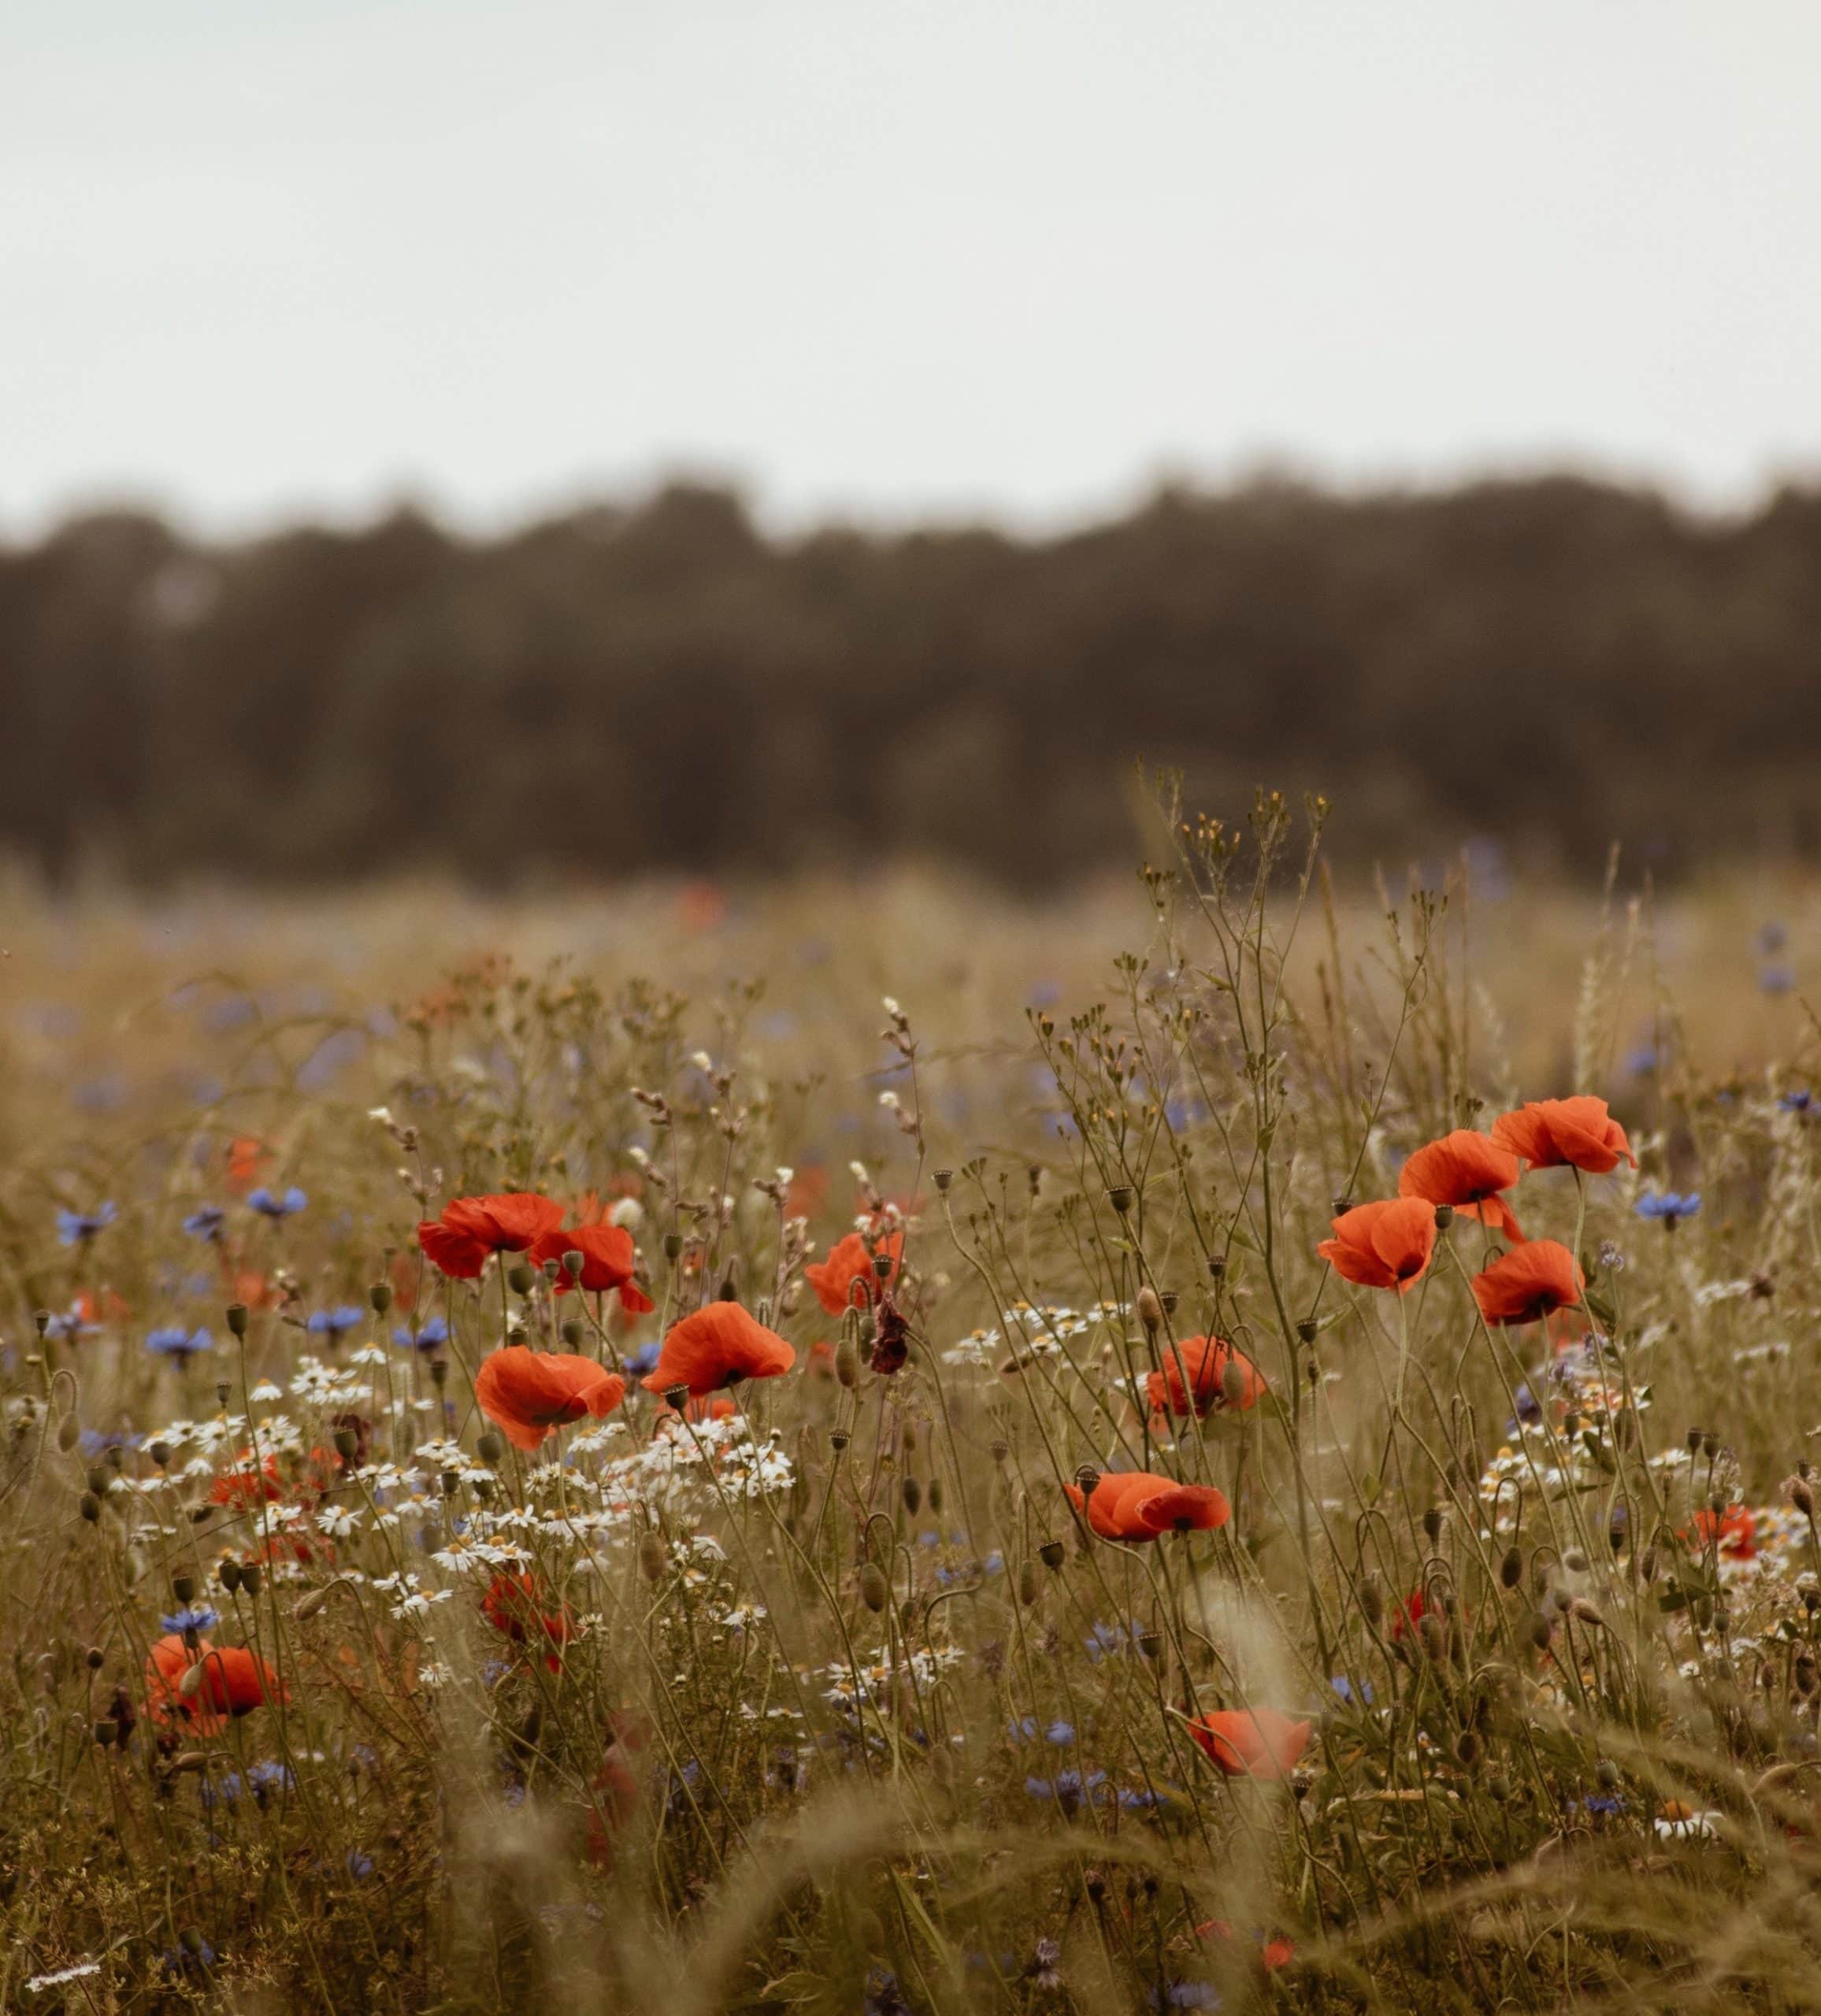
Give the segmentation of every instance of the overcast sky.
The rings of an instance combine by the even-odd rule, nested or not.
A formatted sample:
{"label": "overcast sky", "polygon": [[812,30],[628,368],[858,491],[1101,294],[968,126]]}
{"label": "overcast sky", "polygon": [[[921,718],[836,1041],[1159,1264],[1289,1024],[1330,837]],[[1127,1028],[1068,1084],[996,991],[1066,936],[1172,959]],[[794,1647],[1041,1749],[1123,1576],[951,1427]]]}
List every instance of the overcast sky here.
{"label": "overcast sky", "polygon": [[1668,480],[1702,502],[1738,504],[1782,473],[1821,473],[1821,10],[1813,0],[60,0],[0,9],[0,530],[21,536],[74,503],[133,496],[214,529],[265,524],[292,512],[363,515],[405,494],[482,525],[681,467],[732,473],[781,521],[839,510],[888,521],[982,510],[1049,524],[1118,504],[1166,470],[1217,480],[1267,458],[1347,482],[1571,463]]}

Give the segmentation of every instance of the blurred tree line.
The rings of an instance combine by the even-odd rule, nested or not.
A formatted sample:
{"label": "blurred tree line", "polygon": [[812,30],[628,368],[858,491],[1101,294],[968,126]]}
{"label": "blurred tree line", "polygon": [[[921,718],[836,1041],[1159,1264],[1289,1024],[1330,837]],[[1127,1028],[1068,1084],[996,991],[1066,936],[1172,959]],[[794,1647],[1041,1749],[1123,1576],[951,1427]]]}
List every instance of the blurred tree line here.
{"label": "blurred tree line", "polygon": [[1070,536],[1026,541],[985,528],[768,539],[731,493],[679,485],[634,506],[579,510],[492,542],[463,539],[408,512],[358,532],[302,528],[232,547],[194,545],[152,517],[117,513],[72,521],[36,547],[0,549],[0,846],[60,874],[91,862],[143,879],[213,869],[272,879],[347,878],[428,865],[484,880],[662,869],[733,873],[906,854],[948,858],[1028,884],[1130,859],[1129,759],[1181,762],[1198,804],[1238,808],[1256,780],[1325,790],[1337,801],[1341,847],[1403,860],[1483,834],[1577,870],[1597,868],[1615,836],[1672,870],[1719,850],[1821,850],[1821,492],[1786,490],[1749,519],[1691,518],[1656,495],[1565,478],[1347,498],[1273,482],[1214,496],[1166,491],[1128,517]]}

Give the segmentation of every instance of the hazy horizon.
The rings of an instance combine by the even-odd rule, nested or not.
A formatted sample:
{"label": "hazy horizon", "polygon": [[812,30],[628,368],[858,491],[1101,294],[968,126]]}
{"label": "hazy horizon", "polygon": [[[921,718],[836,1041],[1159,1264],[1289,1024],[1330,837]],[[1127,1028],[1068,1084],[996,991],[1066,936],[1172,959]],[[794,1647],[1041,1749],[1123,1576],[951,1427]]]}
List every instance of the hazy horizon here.
{"label": "hazy horizon", "polygon": [[1821,137],[1812,108],[1821,14],[1786,3],[1727,18],[1690,3],[1460,13],[1425,0],[1365,10],[1305,4],[936,6],[902,17],[799,0],[762,10],[706,6],[656,17],[546,0],[507,13],[460,0],[429,17],[396,0],[247,16],[213,0],[175,0],[152,20],[117,0],[69,14],[13,20],[0,33],[0,250],[12,310],[0,325],[0,535],[18,539],[95,502],[146,502],[210,535],[303,517],[363,522],[403,497],[483,532],[680,469],[737,482],[775,526],[840,517],[881,525],[983,517],[1037,531],[1116,512],[1165,475],[1221,484],[1265,464],[1346,489],[1560,468],[1660,485],[1694,506],[1735,510],[1821,464],[1821,295],[1808,253]]}

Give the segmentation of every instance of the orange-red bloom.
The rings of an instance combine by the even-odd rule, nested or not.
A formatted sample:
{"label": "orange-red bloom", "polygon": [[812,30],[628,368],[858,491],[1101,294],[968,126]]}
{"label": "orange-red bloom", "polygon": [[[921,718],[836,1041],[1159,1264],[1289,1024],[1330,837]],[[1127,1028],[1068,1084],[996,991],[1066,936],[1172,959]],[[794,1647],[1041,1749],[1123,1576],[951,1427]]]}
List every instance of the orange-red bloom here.
{"label": "orange-red bloom", "polygon": [[[804,1277],[827,1314],[839,1315],[855,1300],[870,1303],[876,1298],[881,1282],[890,1286],[898,1277],[903,1246],[903,1232],[896,1232],[880,1240],[871,1251],[859,1232],[848,1233],[831,1249],[825,1261],[805,1266]],[[883,1274],[878,1272],[875,1256],[886,1263]],[[857,1298],[853,1292],[857,1282],[863,1292]]]}
{"label": "orange-red bloom", "polygon": [[555,1428],[592,1416],[604,1416],[621,1403],[625,1391],[625,1380],[595,1362],[575,1354],[540,1352],[515,1344],[494,1352],[482,1362],[475,1380],[475,1398],[482,1411],[518,1449],[535,1451]]}
{"label": "orange-red bloom", "polygon": [[1477,1219],[1504,1232],[1515,1242],[1523,1239],[1515,1217],[1500,1193],[1517,1184],[1522,1171],[1516,1155],[1476,1131],[1459,1128],[1415,1151],[1404,1163],[1399,1176],[1399,1196],[1422,1199],[1432,1206],[1448,1205],[1460,1216]]}
{"label": "orange-red bloom", "polygon": [[1491,1132],[1494,1142],[1535,1168],[1571,1165],[1591,1173],[1609,1173],[1622,1157],[1637,1165],[1624,1128],[1611,1117],[1605,1100],[1596,1097],[1583,1095],[1530,1102],[1495,1121]]}
{"label": "orange-red bloom", "polygon": [[216,1477],[210,1491],[213,1503],[243,1510],[263,1503],[276,1501],[282,1496],[276,1458],[269,1454],[260,1462],[250,1446],[240,1450],[236,1466]]}
{"label": "orange-red bloom", "polygon": [[1331,1221],[1334,1237],[1320,1243],[1317,1250],[1344,1278],[1361,1285],[1406,1291],[1428,1268],[1436,1240],[1433,1207],[1420,1199],[1404,1198],[1359,1205]]}
{"label": "orange-red bloom", "polygon": [[1472,1289],[1486,1323],[1511,1326],[1533,1322],[1580,1301],[1585,1284],[1582,1271],[1567,1248],[1555,1240],[1532,1241],[1511,1251],[1474,1278]]}
{"label": "orange-red bloom", "polygon": [[642,1382],[645,1389],[662,1395],[678,1386],[686,1387],[692,1395],[702,1395],[745,1379],[777,1377],[789,1371],[795,1361],[795,1351],[786,1340],[758,1322],[738,1303],[718,1301],[708,1304],[673,1327],[664,1340],[656,1367]]}
{"label": "orange-red bloom", "polygon": [[[290,1695],[269,1663],[243,1647],[214,1648],[207,1639],[198,1640],[194,1653],[178,1633],[158,1639],[150,1647],[145,1668],[148,1711],[154,1722],[167,1726],[180,1723],[199,1736],[219,1733],[228,1718],[242,1716],[268,1701],[288,1702]],[[200,1666],[199,1679],[187,1695],[183,1690],[191,1666]]]}
{"label": "orange-red bloom", "polygon": [[[1244,1411],[1253,1406],[1266,1389],[1263,1379],[1250,1361],[1222,1339],[1198,1336],[1161,1346],[1162,1369],[1149,1374],[1146,1387],[1152,1410],[1181,1415],[1193,1411],[1199,1418],[1213,1408],[1229,1406]],[[1228,1397],[1229,1367],[1235,1368],[1234,1397]]]}
{"label": "orange-red bloom", "polygon": [[[1260,1940],[1258,1955],[1259,1963],[1267,1973],[1284,1967],[1294,1958],[1296,1949],[1293,1940],[1281,1936],[1268,1940]],[[1224,1946],[1230,1945],[1236,1938],[1229,1921],[1211,1919],[1194,1927],[1196,1937]]]}
{"label": "orange-red bloom", "polygon": [[1211,1487],[1181,1485],[1171,1478],[1142,1472],[1107,1472],[1100,1474],[1091,1495],[1085,1495],[1078,1484],[1067,1484],[1063,1487],[1076,1510],[1085,1517],[1091,1530],[1104,1539],[1130,1543],[1148,1542],[1165,1531],[1207,1530],[1226,1524],[1231,1510],[1223,1494]]}
{"label": "orange-red bloom", "polygon": [[562,1224],[562,1208],[554,1200],[532,1193],[506,1193],[454,1199],[446,1205],[439,1219],[419,1223],[418,1241],[428,1259],[447,1277],[467,1279],[477,1278],[490,1255],[499,1251],[527,1251],[541,1235],[554,1231]]}
{"label": "orange-red bloom", "polygon": [[1267,1707],[1220,1712],[1203,1715],[1189,1724],[1192,1737],[1226,1776],[1274,1780],[1285,1777],[1301,1758],[1308,1744],[1311,1726],[1310,1721],[1295,1719]]}
{"label": "orange-red bloom", "polygon": [[1748,1506],[1737,1503],[1728,1505],[1719,1515],[1706,1507],[1696,1513],[1692,1529],[1685,1529],[1681,1536],[1692,1548],[1700,1551],[1712,1543],[1723,1558],[1737,1561],[1749,1561],[1757,1554],[1756,1519]]}
{"label": "orange-red bloom", "polygon": [[554,1229],[541,1233],[529,1248],[530,1258],[538,1266],[573,1251],[583,1256],[580,1276],[572,1276],[568,1269],[560,1266],[554,1283],[557,1294],[563,1294],[577,1283],[585,1291],[599,1294],[618,1289],[622,1307],[639,1313],[649,1312],[655,1304],[636,1286],[636,1248],[629,1231],[605,1221],[586,1224],[574,1230]]}
{"label": "orange-red bloom", "polygon": [[[559,1605],[554,1613],[545,1609],[545,1600],[533,1576],[528,1572],[514,1575],[502,1574],[494,1577],[482,1602],[482,1613],[492,1626],[515,1643],[522,1644],[535,1632],[540,1634],[554,1647],[566,1647],[573,1636],[573,1621],[566,1607]],[[547,1666],[554,1672],[560,1670],[561,1660],[554,1650],[546,1655]]]}

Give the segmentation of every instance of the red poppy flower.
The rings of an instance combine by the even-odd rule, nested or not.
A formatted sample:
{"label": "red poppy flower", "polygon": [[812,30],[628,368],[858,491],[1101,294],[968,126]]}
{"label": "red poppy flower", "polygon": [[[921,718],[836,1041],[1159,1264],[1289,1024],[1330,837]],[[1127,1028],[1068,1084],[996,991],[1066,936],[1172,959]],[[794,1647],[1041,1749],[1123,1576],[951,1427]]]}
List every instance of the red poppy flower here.
{"label": "red poppy flower", "polygon": [[[1207,1529],[1225,1524],[1231,1512],[1223,1494],[1211,1488],[1181,1485],[1174,1479],[1143,1472],[1102,1472],[1090,1495],[1085,1496],[1079,1485],[1067,1483],[1063,1488],[1075,1510],[1085,1516],[1091,1530],[1104,1539],[1130,1543],[1146,1543],[1165,1531]],[[1149,1510],[1153,1503],[1159,1506],[1154,1519]]]}
{"label": "red poppy flower", "polygon": [[1515,1326],[1537,1321],[1580,1300],[1585,1284],[1582,1271],[1567,1247],[1556,1241],[1544,1240],[1528,1243],[1510,1251],[1474,1277],[1471,1288],[1487,1324]]}
{"label": "red poppy flower", "polygon": [[[500,1574],[493,1579],[482,1601],[482,1613],[490,1625],[515,1643],[522,1644],[532,1634],[540,1635],[555,1647],[566,1647],[573,1636],[573,1622],[566,1608],[560,1605],[554,1613],[544,1609],[545,1601],[532,1573],[524,1572],[517,1575]],[[561,1661],[554,1651],[545,1655],[551,1671],[560,1670]]]}
{"label": "red poppy flower", "polygon": [[[1274,1971],[1285,1966],[1294,1958],[1296,1947],[1289,1938],[1280,1937],[1260,1943],[1257,1958],[1266,1972]],[[1231,1945],[1235,1936],[1229,1922],[1215,1919],[1203,1922],[1194,1928],[1196,1937],[1224,1946]]]}
{"label": "red poppy flower", "polygon": [[1753,1559],[1757,1554],[1756,1520],[1751,1510],[1742,1503],[1731,1503],[1719,1515],[1705,1507],[1696,1514],[1691,1529],[1685,1529],[1681,1537],[1697,1551],[1715,1544],[1719,1554],[1728,1559],[1741,1562]]}
{"label": "red poppy flower", "polygon": [[1211,1486],[1180,1485],[1138,1499],[1135,1507],[1138,1518],[1152,1534],[1214,1530],[1228,1523],[1231,1508],[1223,1493]]}
{"label": "red poppy flower", "polygon": [[563,1208],[554,1200],[533,1193],[505,1193],[453,1199],[445,1206],[438,1220],[421,1221],[418,1228],[419,1243],[427,1258],[447,1276],[466,1279],[477,1278],[490,1254],[503,1251],[524,1252],[541,1236],[560,1227]]}
{"label": "red poppy flower", "polygon": [[522,1346],[509,1346],[490,1354],[480,1365],[473,1387],[477,1404],[517,1447],[528,1451],[537,1449],[554,1428],[592,1416],[603,1417],[620,1405],[626,1390],[624,1379],[595,1362],[575,1354],[537,1352]]}
{"label": "red poppy flower", "polygon": [[1504,1232],[1515,1243],[1523,1239],[1515,1219],[1500,1193],[1517,1184],[1522,1171],[1517,1156],[1473,1129],[1458,1129],[1414,1151],[1400,1170],[1399,1196],[1421,1199],[1433,1206],[1448,1205],[1460,1216],[1478,1220]]}
{"label": "red poppy flower", "polygon": [[813,1377],[831,1379],[836,1373],[836,1348],[833,1343],[826,1340],[819,1340],[810,1344],[805,1369]]}
{"label": "red poppy flower", "polygon": [[[825,1261],[805,1266],[804,1277],[827,1314],[838,1316],[855,1300],[873,1301],[881,1281],[888,1286],[897,1280],[903,1247],[903,1232],[894,1232],[880,1240],[872,1251],[858,1232],[848,1233],[831,1249]],[[887,1262],[883,1275],[877,1271],[874,1254]],[[855,1299],[853,1292],[855,1283],[859,1283],[864,1295]]]}
{"label": "red poppy flower", "polygon": [[243,1646],[205,1651],[202,1659],[202,1678],[196,1695],[210,1710],[236,1717],[244,1715],[267,1701],[288,1703],[291,1695],[273,1667],[260,1656]]}
{"label": "red poppy flower", "polygon": [[1496,1120],[1491,1130],[1493,1140],[1534,1168],[1571,1166],[1592,1173],[1608,1173],[1623,1157],[1637,1166],[1625,1129],[1611,1117],[1605,1100],[1586,1095],[1565,1099],[1529,1102]]}
{"label": "red poppy flower", "polygon": [[212,1650],[208,1639],[200,1639],[194,1652],[179,1633],[157,1639],[150,1647],[144,1668],[147,1712],[154,1723],[163,1728],[181,1726],[199,1736],[214,1736],[225,1725],[225,1718],[213,1711],[198,1687],[188,1697],[182,1693],[182,1683],[190,1668]]}
{"label": "red poppy flower", "polygon": [[571,1230],[556,1229],[541,1233],[529,1248],[530,1258],[538,1266],[572,1251],[581,1254],[584,1261],[579,1277],[572,1277],[567,1268],[560,1266],[554,1283],[557,1294],[565,1293],[578,1281],[583,1290],[599,1294],[617,1289],[623,1307],[640,1313],[649,1312],[655,1304],[636,1286],[636,1248],[629,1231],[608,1223],[593,1223]]}
{"label": "red poppy flower", "polygon": [[[1229,1406],[1242,1411],[1252,1408],[1266,1389],[1265,1382],[1250,1361],[1223,1339],[1196,1336],[1161,1347],[1162,1369],[1149,1374],[1146,1387],[1151,1409],[1158,1412],[1203,1416],[1212,1408]],[[1237,1368],[1236,1398],[1228,1398],[1228,1367]]]}
{"label": "red poppy flower", "polygon": [[777,1377],[789,1371],[795,1361],[795,1351],[786,1340],[758,1323],[737,1303],[718,1301],[708,1304],[673,1326],[664,1339],[656,1367],[642,1382],[645,1389],[661,1395],[683,1385],[695,1396],[710,1393],[744,1379]]}
{"label": "red poppy flower", "polygon": [[213,1482],[210,1495],[213,1503],[243,1510],[263,1503],[276,1501],[282,1496],[276,1457],[269,1455],[258,1462],[251,1447],[239,1451],[235,1467],[222,1473]]}
{"label": "red poppy flower", "polygon": [[1189,1723],[1189,1732],[1194,1740],[1226,1776],[1276,1780],[1286,1777],[1303,1756],[1311,1736],[1311,1721],[1295,1719],[1267,1707],[1207,1714]]}
{"label": "red poppy flower", "polygon": [[1433,1207],[1421,1199],[1401,1199],[1359,1205],[1332,1220],[1333,1239],[1319,1243],[1317,1250],[1344,1278],[1361,1285],[1406,1291],[1428,1269],[1436,1240]]}
{"label": "red poppy flower", "polygon": [[272,1155],[272,1150],[256,1137],[243,1136],[232,1139],[227,1151],[228,1179],[236,1189],[243,1191],[251,1188],[258,1179],[261,1165]]}

